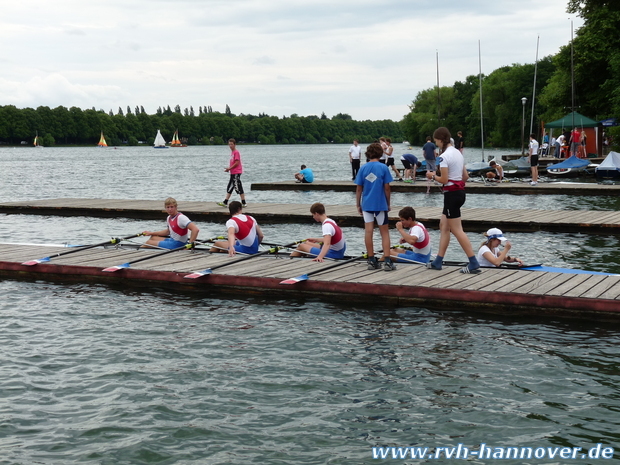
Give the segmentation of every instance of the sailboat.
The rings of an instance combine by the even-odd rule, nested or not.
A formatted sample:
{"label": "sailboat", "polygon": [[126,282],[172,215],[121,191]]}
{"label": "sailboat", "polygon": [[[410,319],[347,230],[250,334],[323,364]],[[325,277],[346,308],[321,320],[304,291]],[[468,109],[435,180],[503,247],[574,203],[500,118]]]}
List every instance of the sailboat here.
{"label": "sailboat", "polygon": [[172,140],[170,144],[171,147],[187,147],[187,145],[186,144],[182,144],[178,136],[178,129],[177,129],[174,134]]}
{"label": "sailboat", "polygon": [[39,143],[38,132],[37,132],[35,136],[33,144],[35,148],[42,148],[45,146],[43,146]]}
{"label": "sailboat", "polygon": [[167,142],[165,140],[161,134],[160,130],[158,128],[156,137],[154,143],[154,148],[170,148],[164,144]]}
{"label": "sailboat", "polygon": [[101,132],[100,140],[99,141],[97,145],[100,147],[106,147],[108,146],[106,142],[105,138],[103,134],[103,132]]}

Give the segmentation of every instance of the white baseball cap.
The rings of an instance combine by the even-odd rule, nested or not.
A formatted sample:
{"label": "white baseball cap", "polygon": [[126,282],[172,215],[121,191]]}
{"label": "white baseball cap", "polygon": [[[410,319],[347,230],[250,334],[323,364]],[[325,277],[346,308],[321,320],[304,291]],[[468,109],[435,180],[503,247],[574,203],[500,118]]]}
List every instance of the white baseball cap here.
{"label": "white baseball cap", "polygon": [[490,239],[498,239],[502,242],[506,241],[507,239],[503,234],[503,233],[500,229],[496,228],[491,228],[484,234]]}

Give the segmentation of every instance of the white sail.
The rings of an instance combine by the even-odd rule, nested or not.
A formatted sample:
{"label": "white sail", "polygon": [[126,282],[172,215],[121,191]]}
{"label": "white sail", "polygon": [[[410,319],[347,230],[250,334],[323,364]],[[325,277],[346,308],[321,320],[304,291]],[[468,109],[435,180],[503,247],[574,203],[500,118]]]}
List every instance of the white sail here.
{"label": "white sail", "polygon": [[161,134],[159,128],[154,142],[154,147],[166,147],[166,142],[162,135]]}

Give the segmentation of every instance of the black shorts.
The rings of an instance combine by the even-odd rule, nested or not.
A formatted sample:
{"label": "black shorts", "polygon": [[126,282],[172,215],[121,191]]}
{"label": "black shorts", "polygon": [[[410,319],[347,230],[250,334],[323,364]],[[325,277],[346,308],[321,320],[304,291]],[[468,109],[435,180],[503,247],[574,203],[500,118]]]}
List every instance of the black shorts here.
{"label": "black shorts", "polygon": [[401,160],[401,161],[405,169],[411,169],[411,163],[407,160],[405,159]]}
{"label": "black shorts", "polygon": [[394,158],[392,157],[388,158],[387,159],[386,165],[389,166],[394,166],[395,162],[394,164]]}
{"label": "black shorts", "polygon": [[536,167],[538,166],[538,162],[539,156],[538,154],[534,155],[531,155],[530,158],[530,166],[532,167]]}
{"label": "black shorts", "polygon": [[244,194],[244,192],[240,177],[241,174],[231,174],[227,188],[227,193],[232,194],[234,190],[237,194]]}
{"label": "black shorts", "polygon": [[458,190],[454,191],[444,191],[444,205],[443,209],[442,214],[451,219],[461,217],[461,212],[460,208],[464,205],[466,199],[465,190]]}

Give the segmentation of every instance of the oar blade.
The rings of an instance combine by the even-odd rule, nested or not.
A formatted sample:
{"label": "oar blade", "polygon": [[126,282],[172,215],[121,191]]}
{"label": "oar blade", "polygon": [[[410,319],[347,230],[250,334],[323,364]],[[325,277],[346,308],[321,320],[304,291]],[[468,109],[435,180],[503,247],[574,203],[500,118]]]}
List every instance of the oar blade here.
{"label": "oar blade", "polygon": [[50,261],[51,257],[44,257],[44,258],[33,260],[27,261],[22,263],[22,265],[31,266],[41,263],[46,263]]}
{"label": "oar blade", "polygon": [[130,267],[130,263],[124,263],[124,264],[116,266],[109,267],[102,270],[102,271],[107,272],[114,272],[120,270],[125,269]]}
{"label": "oar blade", "polygon": [[299,282],[305,281],[309,279],[309,277],[307,274],[303,274],[296,277],[290,278],[282,281],[278,284],[285,285],[291,285],[295,284]]}
{"label": "oar blade", "polygon": [[206,275],[208,275],[212,274],[212,270],[210,269],[206,269],[201,271],[196,271],[184,276],[184,278],[192,279],[196,279]]}

